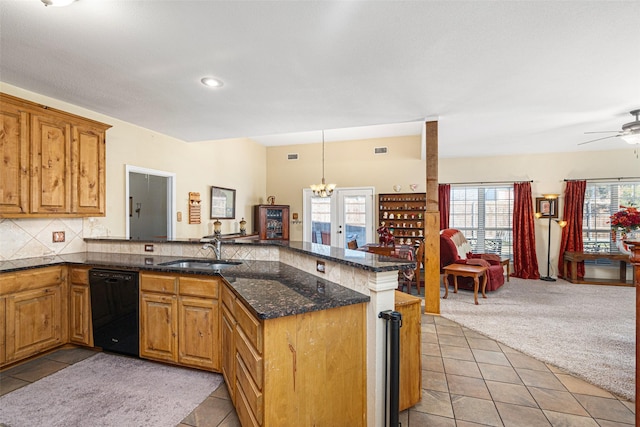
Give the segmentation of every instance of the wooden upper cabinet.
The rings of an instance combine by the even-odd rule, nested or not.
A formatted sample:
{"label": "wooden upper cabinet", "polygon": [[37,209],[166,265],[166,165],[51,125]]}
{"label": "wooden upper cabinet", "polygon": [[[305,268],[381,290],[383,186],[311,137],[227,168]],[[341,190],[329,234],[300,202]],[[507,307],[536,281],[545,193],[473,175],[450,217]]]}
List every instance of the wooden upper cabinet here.
{"label": "wooden upper cabinet", "polygon": [[31,186],[32,204],[31,213],[71,213],[71,123],[55,117],[37,114],[33,114],[31,122],[32,141],[31,164],[32,169]]}
{"label": "wooden upper cabinet", "polygon": [[0,93],[0,115],[2,122],[0,133],[0,154],[4,155],[0,167],[0,217],[35,217],[52,216],[65,217],[104,216],[106,188],[105,163],[106,155],[105,132],[111,126],[56,110]]}
{"label": "wooden upper cabinet", "polygon": [[28,115],[25,111],[21,111],[17,106],[3,103],[0,109],[0,155],[2,160],[0,164],[0,214],[23,214],[29,212],[29,160]]}
{"label": "wooden upper cabinet", "polygon": [[72,181],[77,190],[72,192],[72,212],[82,214],[105,215],[105,201],[106,189],[105,174],[106,166],[105,133],[103,129],[88,125],[77,125],[73,127],[72,146]]}

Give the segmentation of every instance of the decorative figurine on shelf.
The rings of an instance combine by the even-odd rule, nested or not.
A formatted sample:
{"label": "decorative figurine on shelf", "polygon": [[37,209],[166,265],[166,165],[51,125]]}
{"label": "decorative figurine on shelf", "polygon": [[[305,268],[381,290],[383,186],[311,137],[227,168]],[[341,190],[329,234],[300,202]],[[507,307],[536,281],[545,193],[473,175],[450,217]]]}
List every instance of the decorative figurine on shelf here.
{"label": "decorative figurine on shelf", "polygon": [[382,222],[380,227],[376,230],[379,235],[379,241],[381,245],[386,246],[394,246],[395,240],[393,235],[385,225],[385,222]]}
{"label": "decorative figurine on shelf", "polygon": [[275,203],[275,196],[269,196],[267,197],[267,201],[270,205],[274,205]]}
{"label": "decorative figurine on shelf", "polygon": [[240,229],[240,234],[242,235],[246,235],[246,222],[243,216],[240,222],[239,221]]}
{"label": "decorative figurine on shelf", "polygon": [[221,225],[222,223],[217,218],[213,224],[214,228],[214,235],[219,236],[220,236],[221,232]]}

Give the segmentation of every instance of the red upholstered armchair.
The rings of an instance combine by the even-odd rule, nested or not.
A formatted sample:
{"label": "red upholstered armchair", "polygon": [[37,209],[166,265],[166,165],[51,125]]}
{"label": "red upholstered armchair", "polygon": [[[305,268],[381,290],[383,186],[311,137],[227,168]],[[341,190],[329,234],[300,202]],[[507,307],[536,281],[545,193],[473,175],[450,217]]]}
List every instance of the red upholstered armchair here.
{"label": "red upholstered armchair", "polygon": [[[442,273],[444,267],[453,263],[483,265],[489,266],[486,291],[493,291],[504,285],[504,270],[499,256],[494,254],[475,254],[471,252],[471,246],[467,241],[464,235],[459,230],[450,228],[440,231],[440,268]],[[473,290],[473,278],[458,277],[458,288]],[[453,278],[449,276],[449,285],[453,285]]]}

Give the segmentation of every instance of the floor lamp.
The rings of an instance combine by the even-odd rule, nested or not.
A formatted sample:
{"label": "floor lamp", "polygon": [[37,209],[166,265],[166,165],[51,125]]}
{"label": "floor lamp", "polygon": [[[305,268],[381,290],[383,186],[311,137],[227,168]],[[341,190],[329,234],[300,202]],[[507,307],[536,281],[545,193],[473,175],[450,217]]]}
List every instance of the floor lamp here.
{"label": "floor lamp", "polygon": [[[552,217],[557,216],[557,200],[560,194],[544,194],[542,199],[539,199],[537,207],[539,211],[535,215],[537,218],[548,217],[548,237],[547,260],[547,275],[540,278],[540,280],[552,282],[556,281],[556,279],[550,276],[550,254],[551,232]],[[562,228],[566,225],[566,221],[556,219],[557,224]]]}

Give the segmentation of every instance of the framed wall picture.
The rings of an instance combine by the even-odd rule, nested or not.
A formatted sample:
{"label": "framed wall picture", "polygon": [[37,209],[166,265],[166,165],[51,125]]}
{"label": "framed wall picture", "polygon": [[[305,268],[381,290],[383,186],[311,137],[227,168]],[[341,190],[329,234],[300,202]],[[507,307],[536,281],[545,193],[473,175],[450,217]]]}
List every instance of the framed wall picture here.
{"label": "framed wall picture", "polygon": [[546,199],[543,197],[536,197],[536,212],[540,213],[542,217],[547,218],[549,217],[554,218],[558,218],[557,199]]}
{"label": "framed wall picture", "polygon": [[235,219],[235,211],[236,191],[237,190],[212,186],[211,189],[211,212],[210,219]]}

